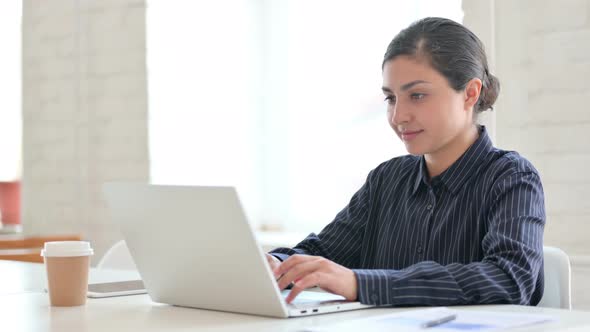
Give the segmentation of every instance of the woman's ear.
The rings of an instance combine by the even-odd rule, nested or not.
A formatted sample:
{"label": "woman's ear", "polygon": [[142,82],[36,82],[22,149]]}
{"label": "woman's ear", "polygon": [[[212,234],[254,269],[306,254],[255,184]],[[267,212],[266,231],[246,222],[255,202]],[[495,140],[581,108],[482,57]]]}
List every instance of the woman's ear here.
{"label": "woman's ear", "polygon": [[464,109],[469,111],[473,110],[473,109],[477,102],[479,98],[481,91],[482,85],[482,81],[478,78],[472,78],[467,84],[464,91],[464,95],[465,99],[464,104]]}

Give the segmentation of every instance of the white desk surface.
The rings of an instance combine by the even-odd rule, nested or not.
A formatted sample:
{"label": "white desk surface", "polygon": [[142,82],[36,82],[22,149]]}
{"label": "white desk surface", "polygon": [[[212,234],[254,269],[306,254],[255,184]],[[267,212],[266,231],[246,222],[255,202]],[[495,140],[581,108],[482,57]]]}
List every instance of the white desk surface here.
{"label": "white desk surface", "polygon": [[[297,331],[314,326],[339,322],[343,320],[361,318],[414,309],[416,308],[394,308],[361,310],[300,318],[280,319],[178,307],[151,302],[149,295],[140,295],[99,299],[88,299],[86,306],[63,308],[50,306],[47,294],[43,292],[45,281],[44,267],[40,264],[0,261],[0,330],[5,331],[196,331]],[[590,312],[574,311],[510,305],[454,307],[459,310],[486,310],[510,312],[542,313],[557,317],[559,321],[513,330],[521,332],[546,331],[564,331],[573,332],[590,331]],[[96,281],[123,280],[136,277],[136,272],[91,269],[91,280]]]}
{"label": "white desk surface", "polygon": [[[43,292],[47,285],[45,268],[44,264],[0,260],[0,296],[11,293],[34,292]],[[93,268],[90,272],[89,277],[89,282],[93,283],[102,282],[141,279],[137,271],[113,270],[106,269],[102,270],[98,270]]]}

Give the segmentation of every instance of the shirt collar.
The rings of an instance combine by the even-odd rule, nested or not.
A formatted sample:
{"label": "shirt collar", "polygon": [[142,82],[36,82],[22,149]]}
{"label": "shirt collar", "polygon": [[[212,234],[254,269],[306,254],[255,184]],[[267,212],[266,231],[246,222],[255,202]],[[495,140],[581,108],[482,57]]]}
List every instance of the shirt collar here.
{"label": "shirt collar", "polygon": [[[469,147],[461,157],[452,164],[449,168],[439,175],[432,179],[432,183],[442,183],[453,195],[457,193],[464,183],[475,174],[479,172],[480,168],[485,165],[482,161],[486,159],[488,153],[493,150],[493,145],[487,133],[485,126],[480,126],[479,129],[480,134],[476,141]],[[424,155],[420,159],[419,169],[414,182],[413,195],[422,183],[429,186],[429,177],[425,162]]]}
{"label": "shirt collar", "polygon": [[422,156],[418,159],[419,165],[418,172],[415,178],[413,190],[412,194],[415,194],[419,187],[421,183],[422,183],[427,186],[429,182],[428,173],[426,168],[424,156]]}

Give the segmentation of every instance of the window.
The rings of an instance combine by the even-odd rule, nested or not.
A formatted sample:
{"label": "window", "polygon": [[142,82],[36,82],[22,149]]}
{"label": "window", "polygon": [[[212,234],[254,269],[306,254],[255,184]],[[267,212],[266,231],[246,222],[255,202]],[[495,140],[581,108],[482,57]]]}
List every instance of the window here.
{"label": "window", "polygon": [[20,179],[21,171],[21,134],[22,130],[21,115],[21,21],[22,3],[18,1],[9,1],[2,3],[0,13],[0,39],[3,43],[3,50],[0,54],[0,89],[2,93],[2,103],[0,113],[0,152],[2,156],[0,164],[0,182],[12,182]]}
{"label": "window", "polygon": [[0,108],[0,227],[2,233],[20,232],[20,187],[22,156],[21,137],[22,129],[21,106],[21,29],[22,7],[21,1],[7,1],[0,4],[0,39],[3,43],[3,48],[0,54],[0,91],[2,91],[2,104]]}
{"label": "window", "polygon": [[381,0],[366,1],[306,0],[245,0],[211,1],[176,1],[173,6],[166,2],[150,1],[148,9],[148,69],[150,124],[151,178],[153,183],[208,185],[233,185],[237,187],[251,223],[256,226],[269,225],[292,231],[317,232],[339,212],[363,183],[369,171],[385,160],[407,152],[387,124],[381,86],[381,61],[387,45],[398,31],[417,19],[426,16],[444,16],[460,22],[462,18],[461,1],[403,1]]}

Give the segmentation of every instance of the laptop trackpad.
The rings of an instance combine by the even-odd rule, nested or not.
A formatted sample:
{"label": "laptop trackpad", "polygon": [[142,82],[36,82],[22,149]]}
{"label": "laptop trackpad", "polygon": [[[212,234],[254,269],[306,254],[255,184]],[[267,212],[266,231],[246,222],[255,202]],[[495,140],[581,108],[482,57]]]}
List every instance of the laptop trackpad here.
{"label": "laptop trackpad", "polygon": [[[341,302],[347,300],[342,296],[322,291],[303,291],[293,300],[292,304],[296,305],[313,303],[332,302]],[[282,293],[284,299],[290,292],[290,290],[283,290]]]}

